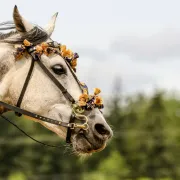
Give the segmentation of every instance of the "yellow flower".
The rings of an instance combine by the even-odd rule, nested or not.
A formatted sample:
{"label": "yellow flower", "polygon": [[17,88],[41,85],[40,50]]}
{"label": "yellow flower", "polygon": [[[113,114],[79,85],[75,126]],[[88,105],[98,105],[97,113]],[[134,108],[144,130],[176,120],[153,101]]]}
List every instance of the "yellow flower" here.
{"label": "yellow flower", "polygon": [[83,94],[88,94],[88,92],[87,88],[84,88],[83,90]]}
{"label": "yellow flower", "polygon": [[27,46],[31,46],[32,45],[29,41],[25,39],[23,42],[24,45]]}
{"label": "yellow flower", "polygon": [[43,42],[41,45],[42,49],[45,51],[47,49],[48,45],[46,42]]}
{"label": "yellow flower", "polygon": [[77,65],[77,59],[73,59],[71,62],[71,66],[74,67],[78,66]]}
{"label": "yellow flower", "polygon": [[102,98],[98,96],[95,98],[95,104],[98,105],[102,105],[103,103]]}
{"label": "yellow flower", "polygon": [[67,51],[66,50],[66,45],[62,45],[60,46],[61,52]]}
{"label": "yellow flower", "polygon": [[81,106],[86,106],[86,102],[87,102],[89,98],[88,94],[82,94],[79,98],[78,105]]}
{"label": "yellow flower", "polygon": [[83,101],[87,102],[89,98],[88,94],[83,94],[79,97],[79,101]]}
{"label": "yellow flower", "polygon": [[86,106],[86,102],[82,101],[79,101],[78,104],[80,106]]}
{"label": "yellow flower", "polygon": [[72,51],[68,49],[66,52],[64,52],[63,56],[69,58],[70,60],[73,56],[73,52]]}
{"label": "yellow flower", "polygon": [[61,54],[64,58],[65,57],[69,58],[69,59],[73,57],[73,52],[70,50],[69,49],[67,50],[65,45],[62,45],[60,46]]}
{"label": "yellow flower", "polygon": [[43,49],[40,45],[37,45],[36,48],[36,52],[38,53],[42,53]]}
{"label": "yellow flower", "polygon": [[99,88],[95,88],[94,91],[94,95],[98,95],[101,91]]}

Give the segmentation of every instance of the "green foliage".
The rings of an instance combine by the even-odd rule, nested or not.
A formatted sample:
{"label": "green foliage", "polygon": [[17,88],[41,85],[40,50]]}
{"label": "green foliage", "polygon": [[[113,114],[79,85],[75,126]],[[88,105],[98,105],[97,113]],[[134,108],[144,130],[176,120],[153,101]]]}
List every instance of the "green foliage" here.
{"label": "green foliage", "polygon": [[138,94],[131,97],[123,97],[120,92],[120,88],[116,87],[114,95],[108,105],[108,115],[106,115],[107,121],[112,125],[114,132],[114,136],[112,140],[104,151],[97,153],[90,157],[82,160],[72,154],[68,149],[65,154],[65,144],[54,134],[40,125],[22,118],[18,120],[11,112],[9,115],[11,119],[15,118],[16,123],[24,129],[30,134],[38,139],[51,144],[61,144],[63,149],[46,148],[32,141],[23,135],[12,126],[1,119],[0,134],[0,179],[16,180],[35,179],[63,179],[84,180],[88,179],[93,180],[180,180],[180,158],[179,154],[180,144],[180,101],[173,97],[167,96],[160,92],[156,92],[150,97],[146,97],[142,94]]}
{"label": "green foliage", "polygon": [[10,174],[10,176],[8,178],[8,180],[15,180],[13,179],[18,180],[26,180],[26,179],[25,175],[21,172],[17,172]]}

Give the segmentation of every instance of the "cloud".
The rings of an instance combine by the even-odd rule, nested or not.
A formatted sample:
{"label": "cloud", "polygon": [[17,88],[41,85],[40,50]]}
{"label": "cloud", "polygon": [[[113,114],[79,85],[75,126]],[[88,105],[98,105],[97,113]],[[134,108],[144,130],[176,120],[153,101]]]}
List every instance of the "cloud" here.
{"label": "cloud", "polygon": [[75,51],[79,52],[80,56],[80,57],[84,58],[82,57],[87,57],[93,60],[98,61],[105,61],[109,59],[109,53],[108,55],[109,51],[107,49],[107,51],[102,49],[98,49],[96,46],[96,48],[92,47],[80,47],[75,49],[77,50]]}
{"label": "cloud", "polygon": [[180,29],[171,28],[167,28],[160,32],[147,37],[133,36],[128,35],[126,36],[119,36],[118,39],[113,42],[110,46],[110,50],[116,53],[120,53],[128,55],[136,59],[141,60],[152,60],[150,61],[156,60],[160,60],[164,58],[175,58],[180,57]]}
{"label": "cloud", "polygon": [[168,90],[176,89],[180,89],[180,85],[177,83],[179,78],[180,54],[180,29],[168,28],[160,32],[147,37],[139,36],[133,36],[129,35],[125,36],[121,36],[109,45],[109,49],[98,48],[97,46],[92,47],[88,46],[80,46],[75,50],[78,50],[80,57],[78,67],[78,73],[80,78],[89,85],[90,89],[94,87],[99,87],[103,89],[103,93],[110,94],[113,90],[113,82],[116,77],[121,77],[122,81],[122,89],[123,93],[132,93],[142,91],[149,93],[155,88],[164,88]]}
{"label": "cloud", "polygon": [[149,63],[145,63],[133,61],[130,59],[122,57],[119,55],[117,56],[113,55],[109,55],[109,60],[104,62],[100,61],[94,61],[96,60],[89,59],[89,57],[85,58],[79,62],[78,67],[78,72],[77,72],[79,79],[83,81],[84,82],[86,82],[90,89],[91,90],[95,87],[99,87],[103,90],[102,94],[107,95],[113,92],[114,82],[115,78],[120,77],[121,77],[122,81],[122,89],[123,93],[131,93],[135,91],[140,91],[141,89],[145,89],[151,87],[155,84],[156,80],[156,75],[153,75],[153,73],[151,69],[153,67],[149,67]]}

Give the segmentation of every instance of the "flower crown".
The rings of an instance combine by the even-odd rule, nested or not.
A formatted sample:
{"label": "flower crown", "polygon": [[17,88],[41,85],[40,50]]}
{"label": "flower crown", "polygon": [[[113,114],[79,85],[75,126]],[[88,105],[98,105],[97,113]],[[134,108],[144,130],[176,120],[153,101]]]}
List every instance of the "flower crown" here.
{"label": "flower crown", "polygon": [[[70,65],[72,69],[76,72],[77,60],[78,57],[79,59],[79,55],[77,53],[73,53],[71,50],[67,49],[65,45],[62,45],[56,42],[50,42],[48,43],[44,42],[39,45],[34,46],[34,45],[27,40],[25,38],[22,45],[16,49],[15,58],[16,60],[20,60],[23,56],[27,56],[29,55],[28,52],[29,49],[32,49],[35,55],[36,56],[40,58],[41,55],[44,54],[47,56],[49,56],[54,53],[57,54],[61,55]],[[99,93],[102,91],[98,88],[96,88],[94,89],[94,93],[93,95],[89,95],[88,90],[88,88],[85,83],[80,83],[83,93],[82,94],[79,98],[78,102],[76,104],[72,105],[76,112],[81,113],[85,111],[83,110],[89,110],[97,107],[97,108],[101,109],[104,107],[102,99],[99,95]]]}
{"label": "flower crown", "polygon": [[34,46],[34,45],[27,40],[25,38],[22,45],[15,50],[17,50],[15,54],[15,58],[16,60],[20,60],[23,56],[28,56],[28,54],[27,49],[32,47],[36,56],[40,57],[42,54],[46,54],[44,55],[49,56],[54,53],[57,54],[61,55],[70,65],[75,72],[76,72],[77,60],[78,57],[79,59],[79,55],[77,53],[73,53],[71,50],[67,49],[65,45],[62,45],[56,42],[48,42],[50,43],[44,42],[39,45]]}

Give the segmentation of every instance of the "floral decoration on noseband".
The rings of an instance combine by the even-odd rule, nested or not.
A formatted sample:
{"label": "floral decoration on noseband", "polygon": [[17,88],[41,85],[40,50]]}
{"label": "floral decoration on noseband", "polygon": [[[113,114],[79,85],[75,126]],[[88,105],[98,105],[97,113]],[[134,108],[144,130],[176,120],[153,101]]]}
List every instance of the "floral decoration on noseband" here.
{"label": "floral decoration on noseband", "polygon": [[[54,54],[58,54],[66,60],[70,65],[73,70],[76,71],[77,62],[77,58],[79,58],[79,56],[77,53],[73,53],[71,50],[67,49],[65,45],[62,45],[56,42],[44,42],[39,45],[34,45],[27,40],[25,38],[22,45],[15,50],[17,50],[15,54],[15,59],[18,60],[25,56],[26,58],[32,51],[35,56],[35,58],[40,58],[42,54],[49,56],[54,53]],[[93,95],[89,95],[88,90],[88,88],[85,83],[80,83],[79,81],[79,84],[83,92],[82,95],[80,95],[78,102],[75,104],[73,104],[73,111],[80,114],[84,112],[84,110],[91,110],[95,108],[97,108],[101,109],[104,107],[102,99],[99,95],[101,91],[99,88],[95,88],[94,90],[94,94]]]}
{"label": "floral decoration on noseband", "polygon": [[52,54],[58,54],[62,56],[70,65],[72,69],[76,72],[77,60],[78,57],[79,59],[79,55],[77,53],[73,53],[71,50],[67,49],[65,45],[62,45],[56,42],[44,42],[39,45],[34,46],[34,45],[27,40],[25,38],[22,45],[16,49],[15,58],[16,60],[20,60],[21,58],[25,56],[25,57],[28,56],[28,49],[33,48],[34,52],[37,57],[39,57],[43,54],[47,55],[45,56],[50,56]]}
{"label": "floral decoration on noseband", "polygon": [[91,109],[95,108],[96,107],[100,109],[102,109],[104,107],[102,99],[99,95],[101,91],[99,88],[95,88],[94,90],[94,94],[92,95],[90,95],[88,94],[88,90],[87,86],[83,83],[81,83],[82,89],[83,89],[83,93],[79,98],[78,104],[79,106],[84,108],[88,110]]}
{"label": "floral decoration on noseband", "polygon": [[100,98],[99,93],[102,91],[98,88],[96,88],[94,89],[94,93],[93,95],[89,95],[87,90],[87,86],[83,83],[81,83],[81,87],[82,86],[86,87],[81,89],[83,89],[83,93],[79,98],[78,102],[72,106],[74,112],[79,113],[77,114],[81,114],[86,110],[91,110],[95,108],[101,109],[104,108],[103,102],[101,96]]}

